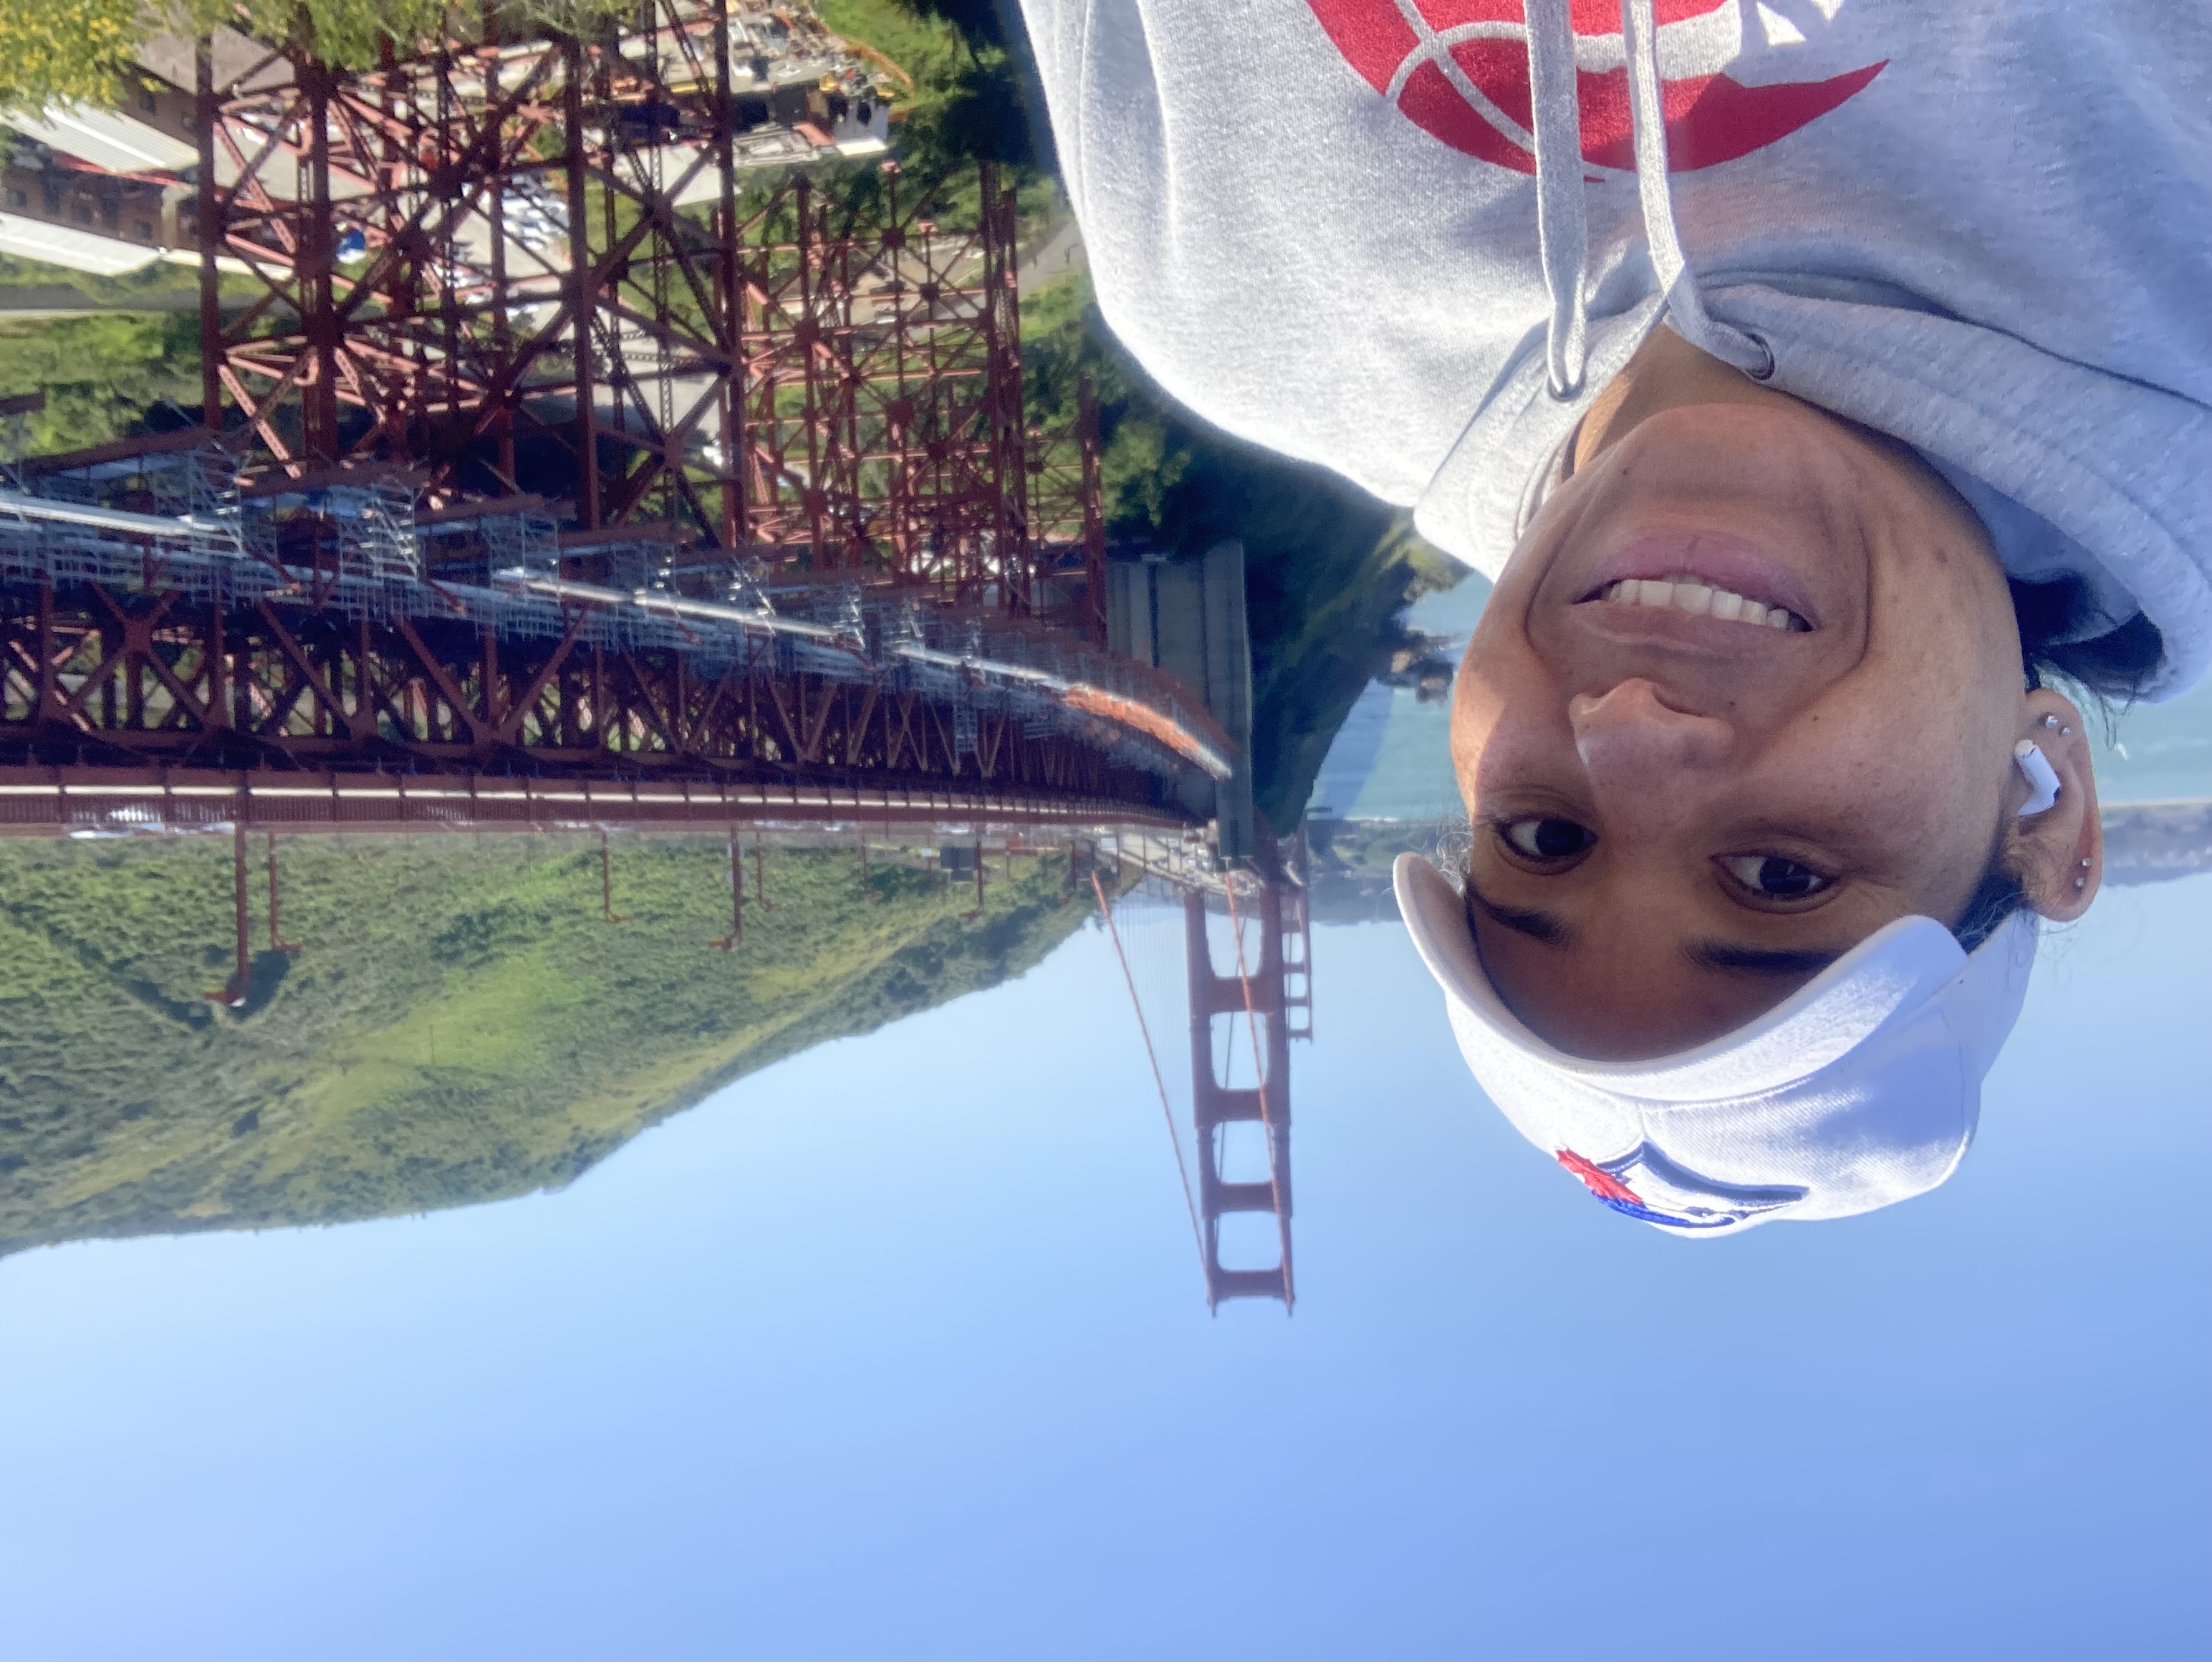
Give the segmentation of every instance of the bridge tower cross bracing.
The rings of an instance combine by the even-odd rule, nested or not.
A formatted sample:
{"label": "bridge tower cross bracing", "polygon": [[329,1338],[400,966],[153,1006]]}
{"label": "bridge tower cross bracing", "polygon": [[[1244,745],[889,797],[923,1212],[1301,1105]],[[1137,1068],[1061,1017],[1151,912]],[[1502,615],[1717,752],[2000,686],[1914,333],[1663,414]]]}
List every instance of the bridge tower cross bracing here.
{"label": "bridge tower cross bracing", "polygon": [[[422,471],[431,506],[535,489],[563,498],[580,531],[647,522],[679,527],[708,568],[760,561],[773,576],[848,575],[1021,616],[1048,612],[1097,636],[1103,563],[1095,412],[1085,386],[1066,432],[1039,432],[1024,409],[1014,193],[988,163],[936,181],[908,179],[891,163],[818,179],[806,169],[748,171],[740,155],[727,0],[645,0],[628,27],[594,38],[503,39],[492,28],[351,75],[277,50],[219,89],[204,81],[198,210],[206,288],[218,265],[248,277],[257,291],[243,307],[202,307],[207,372],[276,464],[293,472],[374,459]],[[531,458],[559,490],[520,478]]]}
{"label": "bridge tower cross bracing", "polygon": [[[1295,1282],[1291,1245],[1291,1099],[1284,953],[1284,884],[1266,882],[1243,902],[1244,914],[1256,923],[1257,949],[1237,974],[1217,971],[1209,940],[1206,895],[1194,886],[1183,892],[1185,935],[1203,1265],[1211,1303],[1236,1298],[1273,1298],[1294,1306]],[[1224,1215],[1262,1212],[1274,1220],[1279,1262],[1269,1267],[1226,1267],[1221,1258],[1221,1225]],[[1264,1178],[1224,1179],[1222,1158],[1224,1128],[1241,1123],[1258,1123],[1264,1140],[1267,1173]],[[1251,1086],[1231,1087],[1215,1057],[1215,1022],[1226,1017],[1231,1059],[1257,1050],[1258,1066]]]}

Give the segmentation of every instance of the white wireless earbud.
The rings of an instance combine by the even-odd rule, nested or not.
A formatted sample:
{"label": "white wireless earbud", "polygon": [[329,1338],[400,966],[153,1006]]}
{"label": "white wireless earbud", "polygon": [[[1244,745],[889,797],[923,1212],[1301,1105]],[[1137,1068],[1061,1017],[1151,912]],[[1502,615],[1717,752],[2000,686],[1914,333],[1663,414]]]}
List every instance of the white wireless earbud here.
{"label": "white wireless earbud", "polygon": [[2062,788],[2058,776],[2039,746],[2031,740],[2022,740],[2014,745],[2014,760],[2031,786],[2029,794],[2018,811],[2019,817],[2027,817],[2044,813],[2055,806]]}

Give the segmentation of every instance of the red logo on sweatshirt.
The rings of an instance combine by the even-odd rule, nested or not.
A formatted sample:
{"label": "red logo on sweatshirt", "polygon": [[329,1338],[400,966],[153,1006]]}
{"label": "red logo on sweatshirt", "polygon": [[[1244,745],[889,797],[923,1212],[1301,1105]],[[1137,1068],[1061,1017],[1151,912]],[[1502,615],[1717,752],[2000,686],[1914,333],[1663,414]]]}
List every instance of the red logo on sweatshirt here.
{"label": "red logo on sweatshirt", "polygon": [[[1424,130],[1462,152],[1524,173],[1534,172],[1532,107],[1522,0],[1309,0],[1334,44],[1365,80]],[[1841,105],[1876,78],[1887,59],[1826,80],[1746,85],[1723,71],[1740,56],[1746,24],[1740,0],[1655,0],[1662,64],[1710,64],[1710,70],[1662,81],[1670,172],[1686,172],[1736,159],[1775,143]],[[1572,27],[1580,46],[1577,75],[1583,157],[1597,167],[1631,170],[1634,164],[1627,77],[1618,0],[1571,0]],[[1804,40],[1797,27],[1760,5],[1756,27],[1790,42]],[[1618,67],[1586,68],[1610,58]]]}

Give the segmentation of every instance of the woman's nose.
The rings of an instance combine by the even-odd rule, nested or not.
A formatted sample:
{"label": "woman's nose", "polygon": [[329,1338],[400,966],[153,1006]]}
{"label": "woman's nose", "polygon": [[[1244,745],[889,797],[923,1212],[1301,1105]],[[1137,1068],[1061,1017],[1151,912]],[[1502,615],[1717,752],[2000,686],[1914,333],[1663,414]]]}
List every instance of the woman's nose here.
{"label": "woman's nose", "polygon": [[1735,734],[1730,724],[1717,718],[1685,713],[1666,705],[1650,680],[1632,678],[1601,695],[1576,695],[1567,708],[1578,752],[1595,793],[1610,812],[1662,814],[1681,799],[1683,788],[1695,782],[1691,776],[1725,766],[1735,748]]}

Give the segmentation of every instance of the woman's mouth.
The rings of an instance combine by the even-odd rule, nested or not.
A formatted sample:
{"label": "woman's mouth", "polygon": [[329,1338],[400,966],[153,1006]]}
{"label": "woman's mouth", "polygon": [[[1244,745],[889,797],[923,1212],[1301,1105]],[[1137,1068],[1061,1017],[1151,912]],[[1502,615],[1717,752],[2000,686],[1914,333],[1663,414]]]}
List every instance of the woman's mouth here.
{"label": "woman's mouth", "polygon": [[1762,628],[1786,633],[1817,632],[1821,627],[1820,609],[1808,582],[1784,561],[1749,539],[1731,533],[1661,526],[1632,536],[1583,576],[1580,602],[1715,619],[1747,629]]}
{"label": "woman's mouth", "polygon": [[1785,606],[1723,587],[1693,572],[1675,572],[1660,579],[1630,578],[1615,581],[1585,599],[1609,606],[1675,610],[1692,616],[1708,617],[1750,627],[1791,632],[1809,632],[1812,626],[1807,619]]}

